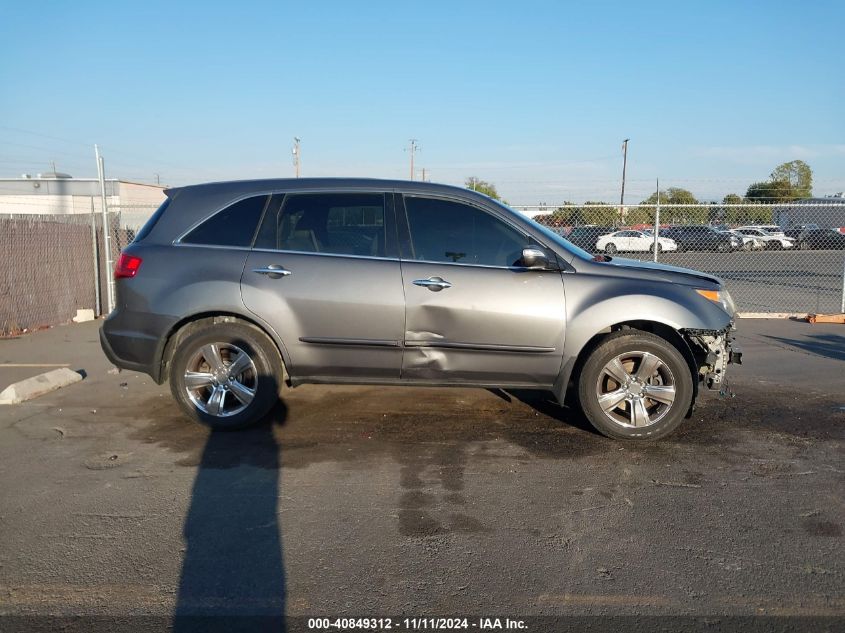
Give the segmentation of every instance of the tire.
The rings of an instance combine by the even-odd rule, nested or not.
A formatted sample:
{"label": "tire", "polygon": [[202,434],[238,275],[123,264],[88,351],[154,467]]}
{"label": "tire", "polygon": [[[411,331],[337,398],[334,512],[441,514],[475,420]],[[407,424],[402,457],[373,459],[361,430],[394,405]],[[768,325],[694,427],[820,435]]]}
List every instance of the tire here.
{"label": "tire", "polygon": [[725,252],[729,250],[730,250],[730,245],[722,242],[716,246],[716,251],[719,252]]}
{"label": "tire", "polygon": [[753,242],[749,241],[750,242],[743,242],[742,249],[745,251],[749,251],[753,250]]}
{"label": "tire", "polygon": [[[640,331],[624,330],[608,337],[593,350],[582,367],[578,380],[578,394],[580,405],[587,418],[600,433],[614,439],[639,440],[659,439],[671,433],[681,424],[692,403],[694,390],[692,372],[683,355],[668,341],[650,333]],[[627,379],[636,378],[628,387],[613,379],[607,369],[614,360],[619,361]],[[655,369],[646,377],[636,375],[646,358]],[[599,402],[600,394],[605,396],[605,406],[611,406],[606,411]],[[661,401],[649,399],[648,393],[661,397]],[[644,413],[645,417],[632,416],[634,411]],[[670,395],[669,386],[674,387],[674,392]],[[617,404],[612,401],[622,395]],[[618,370],[610,369],[620,377]]]}
{"label": "tire", "polygon": [[[662,253],[663,249],[662,245],[658,243],[657,248],[657,250],[658,254]],[[652,244],[649,248],[649,252],[654,253],[655,249],[654,244]]]}
{"label": "tire", "polygon": [[799,242],[799,249],[802,250],[807,250],[811,249],[809,244],[806,240],[803,240]]}
{"label": "tire", "polygon": [[[275,344],[258,328],[242,323],[219,323],[199,330],[178,343],[173,355],[170,370],[170,384],[172,395],[186,416],[215,430],[232,430],[245,428],[259,422],[278,400],[282,374],[282,362]],[[235,364],[241,371],[233,376],[229,368]],[[195,388],[189,389],[189,379]]]}
{"label": "tire", "polygon": [[605,246],[605,252],[609,254],[613,254],[617,252],[617,248],[614,243],[610,243]]}

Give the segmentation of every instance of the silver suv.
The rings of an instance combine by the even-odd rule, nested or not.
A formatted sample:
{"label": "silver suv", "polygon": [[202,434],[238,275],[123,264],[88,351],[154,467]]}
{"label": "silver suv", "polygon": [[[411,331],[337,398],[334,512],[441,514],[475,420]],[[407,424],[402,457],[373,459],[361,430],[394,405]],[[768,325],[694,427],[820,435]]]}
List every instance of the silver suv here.
{"label": "silver suv", "polygon": [[239,428],[262,419],[276,402],[283,384],[337,383],[549,389],[561,403],[571,394],[598,431],[615,438],[645,439],[665,436],[690,415],[700,383],[715,389],[724,384],[727,364],[741,360],[732,338],[734,303],[719,279],[696,271],[588,253],[504,205],[473,191],[428,183],[358,179],[299,179],[213,183],[168,190],[166,201],[121,255],[116,267],[117,306],[101,327],[102,348],[116,366],[148,373],[158,384],[169,380],[173,396],[187,415],[214,428]]}

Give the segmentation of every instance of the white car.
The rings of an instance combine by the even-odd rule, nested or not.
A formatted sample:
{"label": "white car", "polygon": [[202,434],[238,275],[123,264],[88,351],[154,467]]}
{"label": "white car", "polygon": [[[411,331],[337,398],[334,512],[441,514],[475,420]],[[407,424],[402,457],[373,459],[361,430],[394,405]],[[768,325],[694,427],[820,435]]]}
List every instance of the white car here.
{"label": "white car", "polygon": [[745,225],[747,226],[742,226],[735,229],[744,233],[746,229],[747,230],[760,230],[770,235],[781,237],[785,235],[782,228],[777,225]]}
{"label": "white car", "polygon": [[[622,230],[601,237],[597,240],[596,249],[610,254],[618,252],[649,252],[654,250],[654,236],[640,231],[630,230]],[[677,245],[674,240],[667,238],[659,237],[657,248],[658,252],[677,251]]]}
{"label": "white car", "polygon": [[750,227],[740,227],[735,230],[744,236],[751,237],[762,241],[766,249],[785,249],[792,248],[794,244],[793,238],[785,237],[782,232],[780,235],[774,234],[762,229]]}
{"label": "white car", "polygon": [[745,235],[735,229],[730,229],[722,231],[722,232],[733,236],[741,241],[741,248],[746,251],[753,250],[761,250],[765,248],[765,244],[763,240],[757,237],[753,237],[749,235]]}

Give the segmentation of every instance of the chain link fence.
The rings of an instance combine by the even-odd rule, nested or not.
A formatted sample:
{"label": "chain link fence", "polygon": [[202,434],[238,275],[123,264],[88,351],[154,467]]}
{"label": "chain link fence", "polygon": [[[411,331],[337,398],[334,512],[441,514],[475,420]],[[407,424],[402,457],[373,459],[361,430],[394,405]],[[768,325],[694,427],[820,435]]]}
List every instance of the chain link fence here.
{"label": "chain link fence", "polygon": [[[740,313],[835,313],[845,310],[845,202],[812,204],[757,204],[637,205],[622,207],[610,205],[567,205],[534,217],[588,252],[658,262],[712,273],[722,278],[736,301]],[[538,207],[521,207],[526,212],[549,211]]]}
{"label": "chain link fence", "polygon": [[[724,279],[742,313],[809,313],[845,312],[845,203],[796,204],[788,205],[663,205],[657,206],[569,205],[558,207],[518,207],[588,252],[652,261],[710,272]],[[81,309],[92,309],[97,316],[107,311],[108,284],[112,282],[112,269],[118,255],[155,210],[155,205],[110,206],[108,216],[108,249],[104,246],[103,217],[98,204],[92,205],[91,214],[40,214],[24,213],[0,214],[0,335],[67,322]]]}
{"label": "chain link fence", "polygon": [[108,214],[108,251],[104,245],[103,216],[98,207],[89,214],[64,214],[32,213],[31,205],[27,204],[24,212],[0,214],[0,335],[9,335],[35,328],[69,322],[79,310],[92,309],[97,316],[107,312],[108,284],[112,282],[112,268],[120,251],[134,239],[134,235],[157,208],[153,205],[110,206]]}

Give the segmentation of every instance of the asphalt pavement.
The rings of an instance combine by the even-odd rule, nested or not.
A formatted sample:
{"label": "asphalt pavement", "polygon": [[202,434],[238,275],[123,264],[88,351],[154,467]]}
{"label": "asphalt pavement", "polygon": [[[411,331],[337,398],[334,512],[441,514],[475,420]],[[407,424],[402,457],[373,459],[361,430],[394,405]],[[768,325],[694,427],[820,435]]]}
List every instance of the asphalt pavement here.
{"label": "asphalt pavement", "polygon": [[545,394],[462,389],[304,386],[288,390],[268,422],[250,431],[213,434],[181,417],[166,388],[135,372],[112,373],[98,346],[97,323],[63,326],[0,342],[0,387],[38,368],[8,365],[67,365],[86,374],[84,381],[27,403],[0,408],[0,617],[0,629],[14,621],[26,630],[42,615],[107,616],[149,630],[170,624],[174,615],[369,617],[500,616],[527,618],[532,630],[559,629],[559,621],[536,619],[613,616],[793,618],[799,629],[840,627],[845,617],[845,498],[845,326],[743,319],[738,326],[745,364],[730,369],[731,398],[705,393],[691,418],[667,440],[645,444],[620,443],[595,434],[579,413],[551,402]]}
{"label": "asphalt pavement", "polygon": [[[814,312],[831,313],[840,311],[845,281],[845,250],[779,251],[768,250],[749,252],[741,251],[721,253],[699,251],[662,253],[659,258],[660,263],[689,268],[714,274],[722,278],[737,302],[739,311],[747,313],[801,313]],[[623,254],[623,256],[651,260],[650,253]]]}

